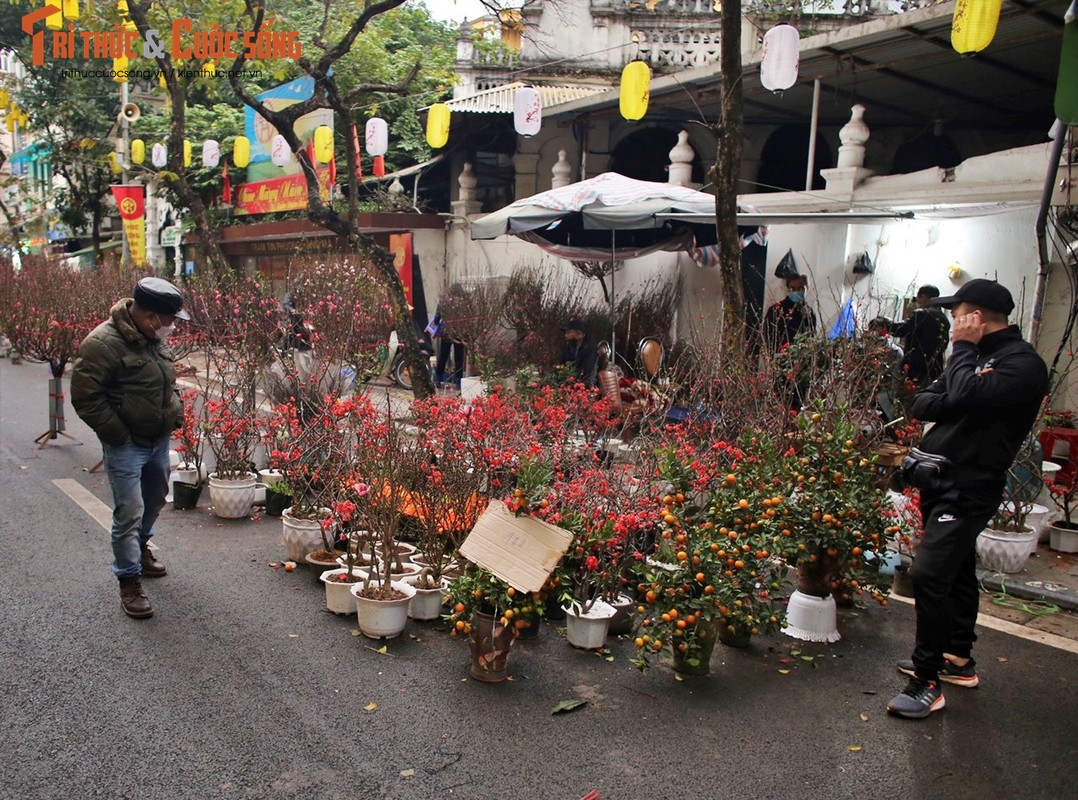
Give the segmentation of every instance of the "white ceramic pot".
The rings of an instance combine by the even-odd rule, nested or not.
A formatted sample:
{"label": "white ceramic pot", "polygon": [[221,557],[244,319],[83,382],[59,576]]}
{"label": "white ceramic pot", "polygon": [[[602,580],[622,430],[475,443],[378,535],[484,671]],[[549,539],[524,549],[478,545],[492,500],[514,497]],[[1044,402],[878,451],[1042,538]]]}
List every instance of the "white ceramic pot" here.
{"label": "white ceramic pot", "polygon": [[[1038,542],[1048,541],[1050,519],[1053,512],[1047,507],[1037,503],[1031,503],[1025,519],[1025,524],[1038,534],[1030,543],[1030,554],[1035,553]],[[1009,512],[1013,506],[1009,502],[1003,504],[1004,510]]]}
{"label": "white ceramic pot", "polygon": [[630,633],[633,625],[633,616],[632,612],[635,605],[633,598],[627,595],[619,595],[616,601],[610,604],[615,610],[615,614],[610,621],[608,631],[608,635],[621,635]]}
{"label": "white ceramic pot", "polygon": [[[401,599],[379,600],[363,597],[360,593],[364,588],[364,584],[353,584],[350,590],[355,599],[359,629],[367,638],[395,638],[403,632],[407,624],[409,605],[416,592],[415,587],[400,581],[391,581],[391,587],[404,595]],[[377,587],[380,583],[372,580],[368,586]]]}
{"label": "white ceramic pot", "polygon": [[606,642],[610,620],[617,613],[614,607],[600,600],[596,600],[586,612],[582,612],[580,604],[575,602],[569,606],[562,607],[566,614],[567,638],[570,644],[575,647],[592,650],[603,647]]}
{"label": "white ceramic pot", "polygon": [[[356,583],[342,583],[335,577],[348,574],[348,569],[333,569],[322,572],[320,579],[325,587],[327,609],[332,613],[346,615],[356,612],[355,598],[351,593],[351,588]],[[366,580],[367,574],[357,568],[353,570],[353,574],[359,581]]]}
{"label": "white ceramic pot", "polygon": [[1054,524],[1050,526],[1050,546],[1052,550],[1067,553],[1073,553],[1078,552],[1078,530],[1074,530],[1058,527]]}
{"label": "white ceramic pot", "polygon": [[442,601],[449,584],[448,580],[443,578],[437,588],[421,588],[415,585],[421,580],[421,576],[412,576],[404,581],[415,588],[415,594],[408,605],[408,617],[417,620],[435,620],[440,618],[442,609]]}
{"label": "white ceramic pot", "polygon": [[[323,544],[321,534],[321,520],[298,519],[291,516],[291,508],[285,510],[282,516],[282,523],[284,543],[289,559],[297,562],[304,563],[307,554],[321,548]],[[328,517],[330,509],[324,509]]]}
{"label": "white ceramic pot", "polygon": [[787,608],[786,625],[782,630],[786,634],[803,641],[824,642],[837,642],[841,637],[837,629],[837,608],[833,596],[829,595],[823,599],[795,590],[790,597]]}
{"label": "white ceramic pot", "polygon": [[1015,532],[999,531],[987,528],[977,537],[976,547],[977,557],[984,569],[996,572],[1015,573],[1023,569],[1030,556],[1031,546],[1035,547],[1038,536],[1036,531]]}
{"label": "white ceramic pot", "polygon": [[179,464],[173,471],[171,475],[171,480],[177,482],[185,483],[193,485],[200,483],[200,477],[199,470],[193,467],[189,467],[185,464]]}
{"label": "white ceramic pot", "polygon": [[210,499],[211,505],[216,516],[228,519],[234,519],[247,517],[254,502],[256,475],[248,472],[245,478],[230,480],[224,480],[217,477],[216,473],[211,473],[209,477]]}

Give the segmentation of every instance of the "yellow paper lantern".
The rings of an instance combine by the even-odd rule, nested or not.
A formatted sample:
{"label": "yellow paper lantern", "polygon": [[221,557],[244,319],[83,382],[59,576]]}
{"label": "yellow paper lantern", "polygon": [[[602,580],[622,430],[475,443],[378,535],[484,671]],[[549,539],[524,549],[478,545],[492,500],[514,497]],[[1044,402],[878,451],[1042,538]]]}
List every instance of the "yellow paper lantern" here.
{"label": "yellow paper lantern", "polygon": [[5,120],[6,130],[11,133],[13,133],[15,129],[15,123],[16,121],[13,115],[8,115]]}
{"label": "yellow paper lantern", "polygon": [[4,90],[0,90],[0,107],[8,106],[10,100],[10,96],[8,92]]}
{"label": "yellow paper lantern", "polygon": [[145,160],[146,150],[144,141],[140,139],[133,139],[130,146],[132,164],[143,164]]}
{"label": "yellow paper lantern", "polygon": [[113,173],[118,175],[122,173],[123,170],[120,164],[116,153],[111,151],[108,155],[108,162],[110,169]]}
{"label": "yellow paper lantern", "polygon": [[250,142],[248,138],[244,136],[240,136],[235,139],[233,150],[233,162],[237,168],[246,168],[250,161]]}
{"label": "yellow paper lantern", "polygon": [[633,61],[624,68],[621,76],[619,106],[620,112],[624,119],[633,121],[642,119],[646,113],[650,97],[650,90],[651,70],[647,63],[642,61]]}
{"label": "yellow paper lantern", "polygon": [[78,20],[80,16],[80,12],[78,0],[63,0],[62,5],[62,9],[63,17],[68,20]]}
{"label": "yellow paper lantern", "polygon": [[129,60],[127,56],[122,55],[113,59],[113,69],[116,73],[113,78],[114,82],[118,84],[123,84],[128,82],[127,72],[129,68]]}
{"label": "yellow paper lantern", "polygon": [[317,161],[323,164],[330,162],[333,158],[334,147],[333,132],[332,128],[328,126],[323,125],[317,127],[314,132],[314,154]]}
{"label": "yellow paper lantern", "polygon": [[426,139],[429,146],[434,149],[440,149],[447,144],[450,129],[451,109],[446,103],[436,103],[429,108],[426,129]]}
{"label": "yellow paper lantern", "polygon": [[995,35],[1001,11],[1002,0],[957,0],[952,21],[951,42],[955,51],[961,54],[968,54],[984,50],[991,42]]}
{"label": "yellow paper lantern", "polygon": [[[61,11],[57,9],[57,11],[46,16],[45,22],[48,29],[56,31],[63,29],[63,17]],[[49,0],[43,0],[43,6],[53,5],[54,7],[58,7],[56,3]]]}
{"label": "yellow paper lantern", "polygon": [[116,7],[117,12],[121,17],[125,17],[129,14],[129,10],[127,0],[118,0]]}
{"label": "yellow paper lantern", "polygon": [[184,140],[183,145],[183,162],[185,167],[190,167],[192,160],[192,146],[189,140]]}

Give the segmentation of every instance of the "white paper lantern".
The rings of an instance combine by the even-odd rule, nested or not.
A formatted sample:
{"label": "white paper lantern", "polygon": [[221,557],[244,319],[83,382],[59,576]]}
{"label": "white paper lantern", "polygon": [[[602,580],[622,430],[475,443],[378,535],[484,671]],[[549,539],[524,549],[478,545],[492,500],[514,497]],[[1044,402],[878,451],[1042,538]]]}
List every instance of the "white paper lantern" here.
{"label": "white paper lantern", "polygon": [[153,166],[160,169],[166,166],[168,158],[167,153],[167,149],[165,145],[161,143],[155,143],[151,150],[151,162]]}
{"label": "white paper lantern", "polygon": [[515,92],[514,99],[514,129],[520,135],[528,137],[536,135],[541,130],[542,106],[541,96],[538,90],[533,87],[522,87]]}
{"label": "white paper lantern", "polygon": [[202,165],[206,168],[216,168],[220,162],[220,144],[216,141],[211,139],[204,142],[202,150]]}
{"label": "white paper lantern", "polygon": [[767,32],[764,37],[763,50],[760,69],[761,85],[770,91],[781,92],[790,88],[797,82],[799,67],[799,33],[792,25],[780,24]]}
{"label": "white paper lantern", "polygon": [[388,149],[388,127],[386,121],[383,119],[375,117],[370,119],[366,124],[365,131],[365,144],[366,152],[371,156],[384,156]]}
{"label": "white paper lantern", "polygon": [[275,134],[271,141],[271,159],[273,164],[278,167],[283,167],[287,165],[292,157],[292,153],[285,138],[280,134]]}

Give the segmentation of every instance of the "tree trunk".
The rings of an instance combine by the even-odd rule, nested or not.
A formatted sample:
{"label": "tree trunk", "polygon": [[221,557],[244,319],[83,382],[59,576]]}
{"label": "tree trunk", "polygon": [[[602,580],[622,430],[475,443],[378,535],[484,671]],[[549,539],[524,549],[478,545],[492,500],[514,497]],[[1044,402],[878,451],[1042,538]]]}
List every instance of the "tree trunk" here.
{"label": "tree trunk", "polygon": [[741,0],[725,0],[722,13],[720,62],[722,75],[722,118],[718,123],[716,160],[711,172],[716,189],[716,219],[723,312],[723,350],[726,359],[744,353],[746,317],[742,272],[741,248],[737,228],[737,202],[743,135],[742,70],[741,55]]}

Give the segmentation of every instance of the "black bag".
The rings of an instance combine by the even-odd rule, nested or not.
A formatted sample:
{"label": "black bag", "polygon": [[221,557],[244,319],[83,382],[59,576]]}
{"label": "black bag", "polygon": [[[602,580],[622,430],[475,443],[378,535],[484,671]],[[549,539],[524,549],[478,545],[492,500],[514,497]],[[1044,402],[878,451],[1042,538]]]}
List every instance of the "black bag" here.
{"label": "black bag", "polygon": [[951,462],[946,457],[912,448],[901,464],[899,472],[903,481],[907,486],[924,490],[937,491],[946,487],[951,466]]}

